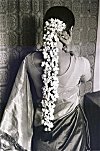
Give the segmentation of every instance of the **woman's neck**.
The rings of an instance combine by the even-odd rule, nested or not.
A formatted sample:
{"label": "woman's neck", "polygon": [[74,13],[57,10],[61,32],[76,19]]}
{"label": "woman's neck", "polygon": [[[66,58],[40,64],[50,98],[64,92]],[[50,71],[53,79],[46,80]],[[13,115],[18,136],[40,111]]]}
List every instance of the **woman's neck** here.
{"label": "woman's neck", "polygon": [[58,56],[59,54],[59,75],[60,75],[64,74],[69,67],[70,63],[70,57],[71,59],[70,53],[66,52],[65,52],[62,50],[60,50]]}

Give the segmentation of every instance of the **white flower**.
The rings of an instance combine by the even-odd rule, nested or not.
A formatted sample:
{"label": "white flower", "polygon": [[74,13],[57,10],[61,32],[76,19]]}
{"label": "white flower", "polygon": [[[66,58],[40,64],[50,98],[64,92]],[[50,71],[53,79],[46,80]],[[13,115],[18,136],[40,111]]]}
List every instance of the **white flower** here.
{"label": "white flower", "polygon": [[44,60],[41,64],[42,67],[45,66],[45,62]]}
{"label": "white flower", "polygon": [[[43,46],[42,53],[43,51],[44,60],[41,64],[42,67],[44,67],[42,78],[43,80],[43,87],[42,89],[43,97],[41,102],[42,106],[42,120],[41,122],[44,126],[44,130],[47,131],[51,131],[52,127],[53,129],[54,111],[55,107],[55,103],[59,97],[57,89],[58,90],[59,83],[58,74],[59,68],[58,63],[59,59],[58,55],[59,49],[55,46],[57,46],[58,37],[57,36],[57,31],[63,31],[66,27],[65,23],[64,23],[58,19],[54,19],[52,18],[48,20],[50,21],[46,21],[45,24],[45,28],[44,26],[45,33],[43,37]],[[52,40],[55,39],[55,42]]]}
{"label": "white flower", "polygon": [[47,21],[45,22],[46,26],[49,26],[49,22]]}

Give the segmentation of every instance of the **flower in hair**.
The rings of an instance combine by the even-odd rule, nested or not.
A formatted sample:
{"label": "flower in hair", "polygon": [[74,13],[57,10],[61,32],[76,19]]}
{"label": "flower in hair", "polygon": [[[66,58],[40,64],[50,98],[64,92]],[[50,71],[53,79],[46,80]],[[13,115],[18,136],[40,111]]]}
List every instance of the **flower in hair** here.
{"label": "flower in hair", "polygon": [[43,97],[41,102],[42,106],[42,121],[41,121],[44,126],[44,130],[47,131],[51,131],[52,127],[53,129],[54,111],[55,107],[55,103],[57,100],[59,96],[58,95],[58,88],[59,84],[58,75],[59,70],[58,61],[59,61],[58,52],[59,51],[57,47],[57,42],[58,38],[57,36],[57,32],[63,31],[66,27],[65,23],[62,23],[64,22],[58,19],[54,19],[52,18],[45,22],[44,33],[45,31],[45,33],[43,37],[43,45],[42,54],[43,52],[44,59],[41,65],[43,68],[42,81],[43,79],[43,85],[42,89]]}

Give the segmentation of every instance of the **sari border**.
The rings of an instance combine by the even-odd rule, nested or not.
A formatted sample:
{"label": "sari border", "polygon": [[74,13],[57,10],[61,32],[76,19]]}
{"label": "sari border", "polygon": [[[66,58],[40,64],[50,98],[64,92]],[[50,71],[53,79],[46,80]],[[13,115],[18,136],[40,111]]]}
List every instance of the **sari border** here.
{"label": "sari border", "polygon": [[[0,139],[4,139],[4,140],[8,141],[11,146],[15,147],[15,149],[17,149],[19,151],[28,151],[22,147],[22,146],[17,143],[13,137],[6,133],[0,130]],[[1,141],[0,143],[0,148],[1,146]]]}

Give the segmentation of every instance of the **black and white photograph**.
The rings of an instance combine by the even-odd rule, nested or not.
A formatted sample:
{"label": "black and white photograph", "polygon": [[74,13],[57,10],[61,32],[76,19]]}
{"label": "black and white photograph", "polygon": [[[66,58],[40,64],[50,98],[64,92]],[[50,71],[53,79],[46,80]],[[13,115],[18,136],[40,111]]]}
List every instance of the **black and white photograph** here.
{"label": "black and white photograph", "polygon": [[0,0],[0,151],[100,151],[100,75],[100,0]]}

